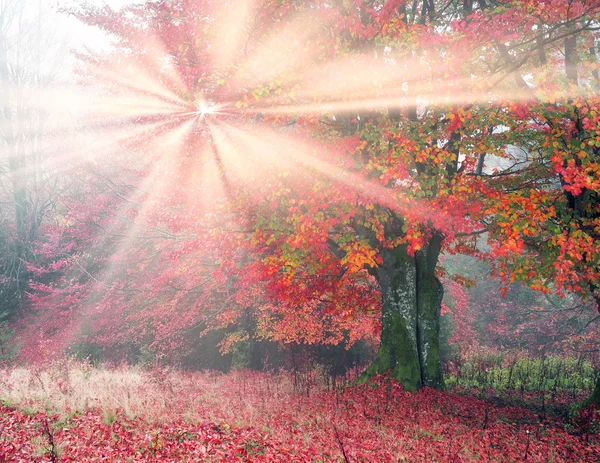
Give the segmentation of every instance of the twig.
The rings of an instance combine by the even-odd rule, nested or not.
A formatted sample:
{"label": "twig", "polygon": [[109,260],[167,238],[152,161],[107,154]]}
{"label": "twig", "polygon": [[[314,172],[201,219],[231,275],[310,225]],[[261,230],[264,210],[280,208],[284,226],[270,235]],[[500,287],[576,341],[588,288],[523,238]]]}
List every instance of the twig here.
{"label": "twig", "polygon": [[48,449],[50,461],[53,463],[58,463],[58,455],[53,433],[50,429],[48,419],[44,418],[42,422],[42,434],[46,437],[48,444],[47,451]]}
{"label": "twig", "polygon": [[335,424],[333,424],[333,428],[335,433],[336,439],[340,448],[345,462],[347,463],[351,463],[346,453],[345,448],[340,436],[337,428]]}

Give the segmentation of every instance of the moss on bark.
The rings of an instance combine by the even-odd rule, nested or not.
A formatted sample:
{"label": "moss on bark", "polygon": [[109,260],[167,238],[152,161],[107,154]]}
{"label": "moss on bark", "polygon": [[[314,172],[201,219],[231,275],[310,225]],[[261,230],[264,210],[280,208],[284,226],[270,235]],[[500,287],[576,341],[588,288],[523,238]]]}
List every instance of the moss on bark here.
{"label": "moss on bark", "polygon": [[444,384],[441,370],[439,340],[441,298],[443,293],[441,284],[435,276],[435,268],[441,245],[441,238],[435,238],[414,256],[409,255],[404,246],[382,251],[383,263],[376,271],[376,277],[380,285],[382,301],[382,327],[380,347],[374,361],[363,376],[362,382],[374,375],[387,373],[402,384],[406,390],[413,391],[423,386],[442,388]]}
{"label": "moss on bark", "polygon": [[441,247],[441,238],[434,236],[430,242],[420,251],[416,254],[417,282],[417,330],[418,348],[420,359],[421,376],[423,385],[436,388],[443,388],[444,384],[441,367],[439,337],[440,333],[440,313],[443,294],[443,288],[440,281],[435,275],[435,268]]}
{"label": "moss on bark", "polygon": [[585,401],[584,405],[593,405],[598,409],[600,409],[600,377],[599,375],[596,381],[595,387],[590,397]]}
{"label": "moss on bark", "polygon": [[421,385],[421,378],[417,346],[416,329],[416,269],[414,257],[408,255],[405,248],[400,247],[393,250],[383,250],[383,264],[377,271],[377,278],[380,284],[382,301],[382,327],[380,347],[375,360],[366,373],[365,377],[388,372],[408,390],[417,390]]}

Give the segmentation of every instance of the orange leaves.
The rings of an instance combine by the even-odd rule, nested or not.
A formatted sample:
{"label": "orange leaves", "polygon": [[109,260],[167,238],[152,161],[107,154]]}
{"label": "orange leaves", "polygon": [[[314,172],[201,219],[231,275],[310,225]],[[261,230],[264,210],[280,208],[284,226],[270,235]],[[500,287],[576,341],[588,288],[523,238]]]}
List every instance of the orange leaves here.
{"label": "orange leaves", "polygon": [[364,240],[358,241],[340,247],[346,252],[345,256],[341,259],[341,263],[346,266],[350,272],[356,273],[367,266],[373,268],[377,266],[382,261],[377,251],[371,247],[367,241]]}
{"label": "orange leaves", "polygon": [[219,350],[224,354],[231,353],[236,346],[249,340],[249,334],[245,331],[241,330],[226,334],[223,340],[219,344]]}
{"label": "orange leaves", "polygon": [[509,254],[519,254],[523,251],[524,247],[524,243],[519,237],[518,235],[514,234],[507,239],[502,243],[500,247],[496,249],[495,253],[499,256],[503,256]]}
{"label": "orange leaves", "polygon": [[409,223],[405,225],[405,231],[402,235],[390,240],[384,241],[384,246],[390,250],[399,246],[406,245],[407,251],[411,257],[416,252],[424,248],[426,243],[429,238],[428,231],[423,229],[423,227],[417,223]]}
{"label": "orange leaves", "polygon": [[405,236],[407,247],[408,253],[413,256],[415,252],[421,250],[425,245],[426,237],[423,231],[420,230],[419,227],[407,226],[407,232]]}
{"label": "orange leaves", "polygon": [[447,163],[454,161],[456,155],[445,150],[435,147],[425,147],[416,153],[415,161],[421,163],[428,163],[428,165],[445,167]]}

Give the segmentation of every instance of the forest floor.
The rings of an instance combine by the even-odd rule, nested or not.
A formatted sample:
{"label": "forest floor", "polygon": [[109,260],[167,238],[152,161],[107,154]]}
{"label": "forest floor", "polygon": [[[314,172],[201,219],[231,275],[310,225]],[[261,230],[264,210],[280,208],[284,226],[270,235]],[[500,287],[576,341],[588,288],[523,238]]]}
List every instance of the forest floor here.
{"label": "forest floor", "polygon": [[128,462],[271,461],[306,462],[600,462],[600,438],[593,413],[583,413],[573,419],[541,414],[523,407],[508,406],[468,395],[423,389],[416,393],[406,393],[396,384],[381,378],[360,386],[341,387],[323,383],[318,372],[274,374],[240,371],[227,374],[209,373],[182,373],[162,369],[144,370],[132,368],[97,369],[86,365],[63,362],[50,367],[31,367],[0,371],[0,462]]}

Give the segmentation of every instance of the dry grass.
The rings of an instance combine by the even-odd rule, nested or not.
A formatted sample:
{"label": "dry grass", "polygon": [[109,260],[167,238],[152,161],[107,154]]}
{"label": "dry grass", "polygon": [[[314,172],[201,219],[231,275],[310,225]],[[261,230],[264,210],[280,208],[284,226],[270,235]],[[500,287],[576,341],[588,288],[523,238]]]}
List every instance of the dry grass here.
{"label": "dry grass", "polygon": [[[208,372],[190,373],[157,368],[150,370],[127,367],[105,369],[65,360],[45,367],[16,368],[0,372],[0,398],[14,407],[2,407],[4,414],[0,423],[4,435],[0,439],[0,461],[40,461],[47,458],[48,441],[40,431],[40,424],[50,419],[57,448],[72,461],[126,461],[135,457],[137,461],[312,461],[339,461],[345,451],[350,461],[521,461],[597,461],[600,440],[589,429],[567,422],[555,423],[541,419],[539,414],[517,407],[500,407],[484,400],[424,388],[415,394],[402,391],[398,384],[379,377],[369,383],[333,392],[320,392],[320,372],[297,375],[236,371],[226,374]],[[586,434],[586,440],[569,433],[569,429]],[[33,413],[39,411],[57,412],[61,417]],[[213,460],[197,457],[211,453]],[[3,460],[2,451],[12,459]]]}
{"label": "dry grass", "polygon": [[274,375],[244,371],[234,372],[227,375],[211,372],[182,373],[161,369],[146,370],[128,366],[105,368],[96,368],[84,363],[64,360],[42,367],[17,368],[0,370],[0,400],[30,412],[46,411],[67,415],[87,409],[99,409],[109,423],[118,411],[131,418],[140,418],[152,422],[165,422],[177,416],[190,421],[226,422],[238,425],[251,426],[264,419],[264,415],[272,412],[273,403],[283,403],[294,393],[291,379],[284,375]]}

